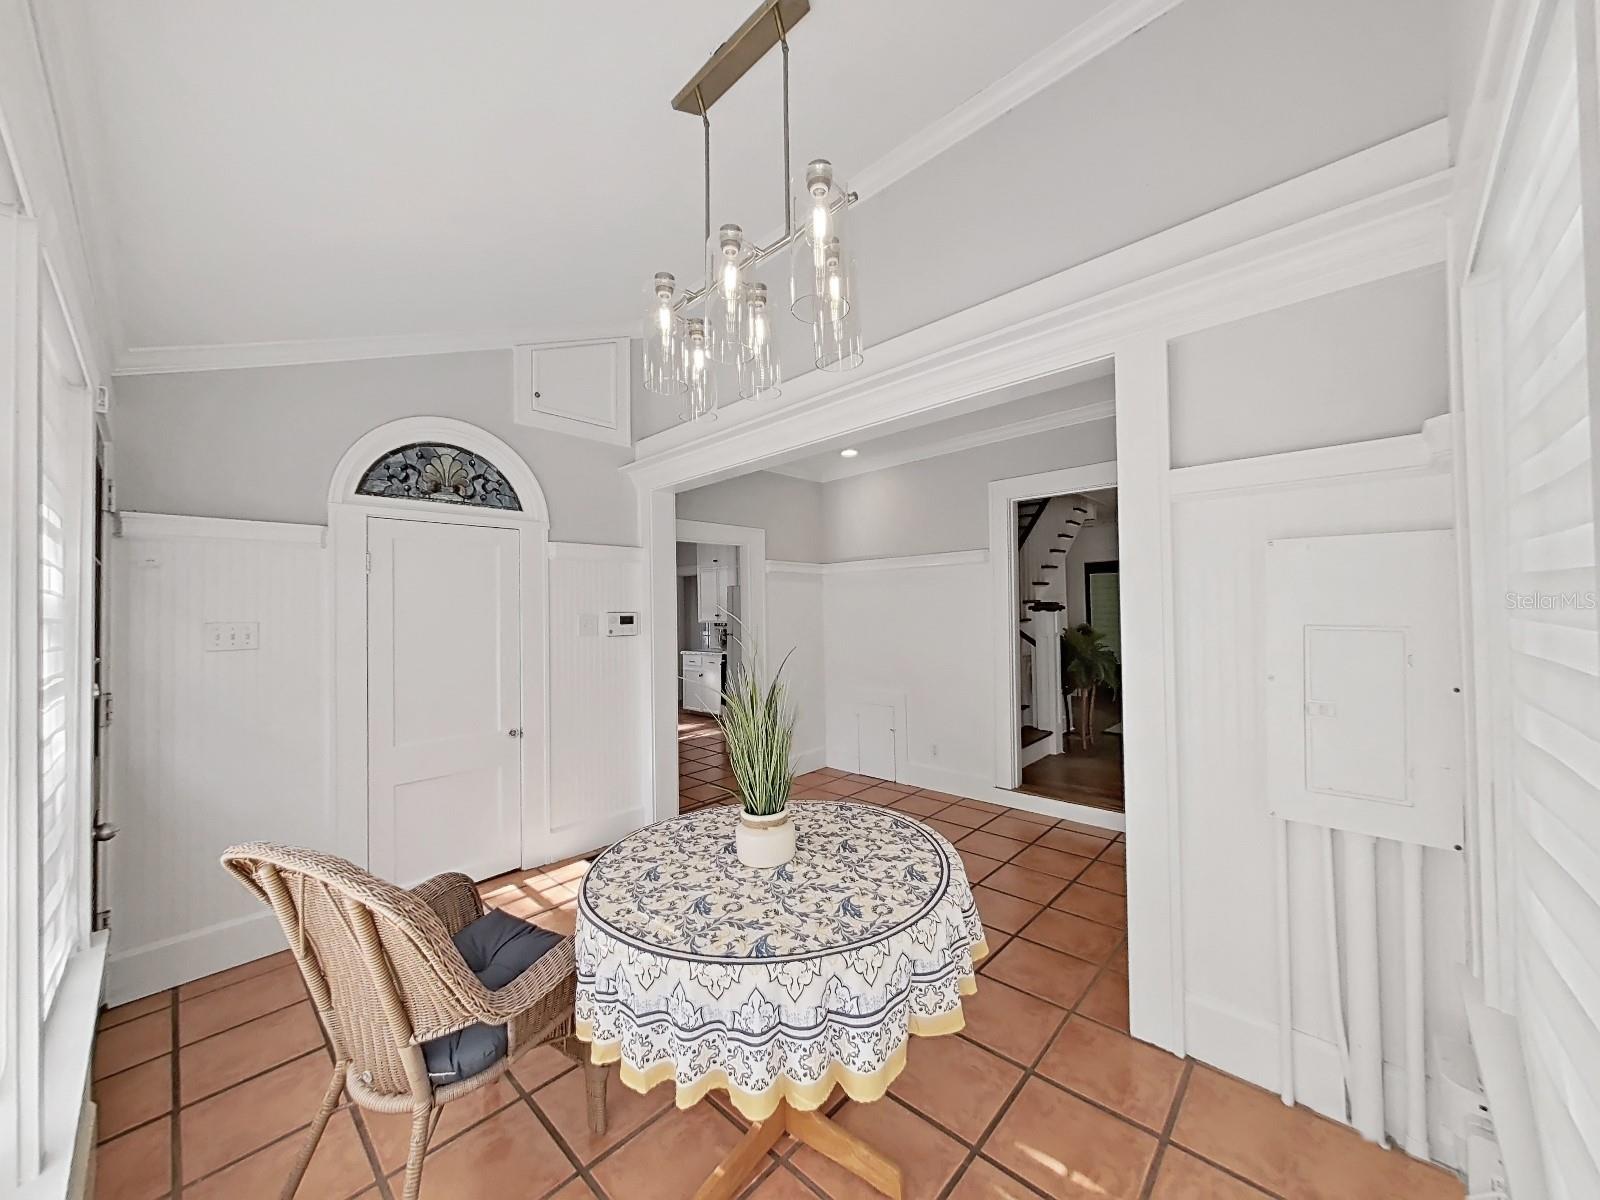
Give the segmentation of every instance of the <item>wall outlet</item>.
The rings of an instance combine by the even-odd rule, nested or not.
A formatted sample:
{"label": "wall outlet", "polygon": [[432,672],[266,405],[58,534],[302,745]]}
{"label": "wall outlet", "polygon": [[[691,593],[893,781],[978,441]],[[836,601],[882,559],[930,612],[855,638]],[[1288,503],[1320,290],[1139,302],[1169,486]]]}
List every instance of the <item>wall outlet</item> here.
{"label": "wall outlet", "polygon": [[935,760],[938,758],[939,748],[937,744],[930,744],[930,757]]}
{"label": "wall outlet", "polygon": [[255,650],[259,648],[259,622],[208,622],[203,625],[204,649],[208,652]]}

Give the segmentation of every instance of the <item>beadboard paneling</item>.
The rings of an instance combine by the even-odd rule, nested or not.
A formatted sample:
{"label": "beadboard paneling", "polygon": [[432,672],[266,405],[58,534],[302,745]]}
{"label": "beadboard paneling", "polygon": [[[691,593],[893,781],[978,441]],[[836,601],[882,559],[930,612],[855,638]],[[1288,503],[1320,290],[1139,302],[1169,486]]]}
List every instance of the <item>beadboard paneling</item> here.
{"label": "beadboard paneling", "polygon": [[604,614],[609,611],[642,611],[645,581],[641,552],[636,549],[553,543],[550,564],[550,810],[546,861],[590,850],[647,823],[650,799],[644,750],[647,637],[604,637]]}
{"label": "beadboard paneling", "polygon": [[[1448,467],[1429,471],[1415,469],[1178,498],[1173,507],[1176,697],[1182,849],[1188,1051],[1198,1058],[1269,1088],[1278,1086],[1273,833],[1265,791],[1261,633],[1265,615],[1265,547],[1268,539],[1451,527],[1452,485]],[[1309,828],[1291,828],[1290,865],[1297,1092],[1304,1103],[1343,1120],[1343,1101],[1329,997],[1325,894],[1318,843]],[[1456,973],[1466,959],[1465,874],[1461,854],[1428,850],[1425,864],[1426,998],[1430,1070],[1466,1041]],[[1387,998],[1402,995],[1398,866],[1386,853],[1379,858],[1386,1071],[1397,1078],[1402,1055],[1401,1007]],[[1453,1096],[1434,1079],[1435,1155],[1451,1162],[1459,1146],[1443,1139],[1453,1113]]]}
{"label": "beadboard paneling", "polygon": [[819,571],[787,568],[769,562],[767,574],[767,620],[764,653],[772,659],[772,667],[789,655],[784,673],[797,714],[791,753],[797,774],[825,766],[825,668],[823,620],[825,578]]}
{"label": "beadboard paneling", "polygon": [[[218,856],[229,843],[258,838],[312,846],[328,845],[332,830],[328,763],[329,687],[324,558],[318,527],[256,525],[244,531],[201,519],[145,519],[130,513],[123,536],[112,542],[113,647],[110,670],[116,713],[110,731],[110,816],[122,829],[108,849],[112,927],[107,999],[118,1003],[282,948],[282,936],[269,913],[219,866]],[[208,621],[259,621],[259,650],[205,652],[201,627]]]}
{"label": "beadboard paneling", "polygon": [[852,770],[856,768],[855,714],[858,704],[900,704],[904,727],[897,731],[897,773],[900,781],[968,795],[986,795],[994,773],[991,759],[994,669],[989,650],[989,566],[984,552],[913,559],[882,559],[827,568],[824,613],[828,766]]}

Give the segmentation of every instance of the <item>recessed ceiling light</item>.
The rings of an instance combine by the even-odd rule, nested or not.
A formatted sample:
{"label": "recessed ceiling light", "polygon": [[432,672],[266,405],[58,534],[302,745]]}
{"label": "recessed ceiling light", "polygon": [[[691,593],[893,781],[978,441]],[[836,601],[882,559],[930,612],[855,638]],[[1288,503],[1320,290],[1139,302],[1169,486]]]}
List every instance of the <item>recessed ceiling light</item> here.
{"label": "recessed ceiling light", "polygon": [[848,458],[853,458],[857,456],[859,452],[856,448],[852,448],[841,449],[840,453],[841,457]]}

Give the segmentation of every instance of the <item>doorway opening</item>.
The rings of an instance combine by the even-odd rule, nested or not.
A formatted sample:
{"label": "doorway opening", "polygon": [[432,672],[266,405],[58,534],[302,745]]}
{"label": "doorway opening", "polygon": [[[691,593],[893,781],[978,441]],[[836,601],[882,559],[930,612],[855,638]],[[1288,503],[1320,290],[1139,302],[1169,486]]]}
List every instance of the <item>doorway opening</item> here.
{"label": "doorway opening", "polygon": [[739,585],[740,547],[714,542],[680,540],[677,544],[679,696],[678,713],[679,763],[679,812],[736,800],[735,785],[718,720],[723,696],[736,673],[745,639],[742,630],[743,596]]}
{"label": "doorway opening", "polygon": [[1017,579],[1018,791],[1118,813],[1124,809],[1121,678],[1120,581],[1115,487],[1024,499],[1016,503]]}

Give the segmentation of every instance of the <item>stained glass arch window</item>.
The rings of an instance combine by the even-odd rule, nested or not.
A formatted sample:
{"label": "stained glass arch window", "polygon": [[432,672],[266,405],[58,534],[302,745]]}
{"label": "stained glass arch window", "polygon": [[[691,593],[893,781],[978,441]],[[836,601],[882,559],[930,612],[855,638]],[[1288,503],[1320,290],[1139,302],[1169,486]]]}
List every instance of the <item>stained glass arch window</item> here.
{"label": "stained glass arch window", "polygon": [[523,507],[513,487],[496,466],[470,449],[439,442],[419,442],[396,448],[382,455],[363,473],[356,489],[358,495],[427,501],[521,512]]}

